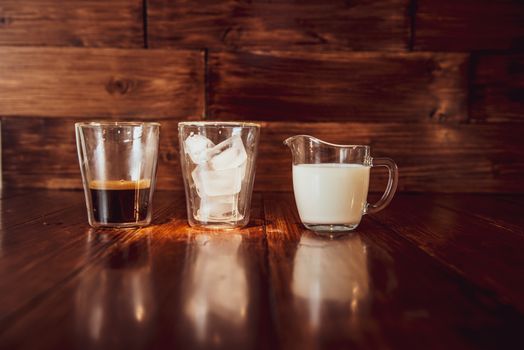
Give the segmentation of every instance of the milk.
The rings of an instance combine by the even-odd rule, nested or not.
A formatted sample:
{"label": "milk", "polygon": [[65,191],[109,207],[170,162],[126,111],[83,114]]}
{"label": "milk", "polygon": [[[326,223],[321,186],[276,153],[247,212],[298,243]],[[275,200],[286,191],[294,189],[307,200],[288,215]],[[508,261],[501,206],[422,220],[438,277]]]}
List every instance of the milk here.
{"label": "milk", "polygon": [[306,224],[359,224],[366,204],[369,183],[370,167],[358,164],[339,164],[325,163],[323,164],[307,164],[293,165],[293,183],[295,198],[301,221]]}

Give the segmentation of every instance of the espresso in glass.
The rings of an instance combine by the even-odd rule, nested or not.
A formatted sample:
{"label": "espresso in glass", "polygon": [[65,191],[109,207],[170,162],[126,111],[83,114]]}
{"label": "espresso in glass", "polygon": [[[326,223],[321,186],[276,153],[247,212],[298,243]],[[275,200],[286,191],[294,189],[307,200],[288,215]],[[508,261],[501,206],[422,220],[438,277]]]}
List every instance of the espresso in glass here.
{"label": "espresso in glass", "polygon": [[96,181],[90,181],[89,186],[94,218],[98,222],[106,224],[117,224],[143,221],[147,219],[150,195],[150,180],[143,179],[138,181],[122,180]]}
{"label": "espresso in glass", "polygon": [[160,124],[152,122],[126,122],[104,121],[102,122],[81,122],[75,124],[78,155],[86,203],[88,222],[93,227],[139,227],[149,225],[151,221],[153,194],[155,188]]}

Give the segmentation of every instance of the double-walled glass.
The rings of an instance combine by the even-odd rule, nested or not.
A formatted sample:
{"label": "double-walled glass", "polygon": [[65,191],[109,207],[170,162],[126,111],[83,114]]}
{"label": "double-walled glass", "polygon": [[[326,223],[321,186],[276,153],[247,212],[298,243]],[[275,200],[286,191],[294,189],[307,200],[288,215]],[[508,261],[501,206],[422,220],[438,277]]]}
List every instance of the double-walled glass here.
{"label": "double-walled glass", "polygon": [[249,221],[251,197],[255,175],[255,166],[260,128],[258,124],[238,122],[181,122],[179,126],[180,157],[184,180],[188,215],[188,221],[191,226],[214,228],[236,228],[245,226]]}
{"label": "double-walled glass", "polygon": [[[375,213],[386,207],[393,198],[397,186],[398,176],[398,170],[394,161],[389,158],[372,158],[370,154],[370,147],[366,145],[340,145],[329,143],[307,135],[298,135],[287,139],[283,142],[291,149],[293,158],[293,185],[295,198],[298,210],[302,223],[309,229],[319,232],[337,232],[353,230],[358,226],[364,214]],[[389,174],[389,179],[386,190],[381,199],[376,204],[368,204],[367,199],[370,174],[370,168],[376,166],[387,167]]]}
{"label": "double-walled glass", "polygon": [[75,124],[78,155],[86,201],[89,224],[94,227],[124,227],[145,226],[151,222],[153,193],[155,188],[159,138],[159,124],[147,122],[88,122]]}

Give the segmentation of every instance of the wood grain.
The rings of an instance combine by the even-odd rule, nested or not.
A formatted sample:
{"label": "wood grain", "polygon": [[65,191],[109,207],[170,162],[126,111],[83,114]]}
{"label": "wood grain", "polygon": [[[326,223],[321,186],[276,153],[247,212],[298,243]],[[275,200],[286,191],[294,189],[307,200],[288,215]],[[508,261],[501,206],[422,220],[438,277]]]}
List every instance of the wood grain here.
{"label": "wood grain", "polygon": [[[291,152],[281,143],[288,137],[301,134],[313,135],[325,141],[342,144],[370,144],[372,156],[387,156],[393,158],[399,166],[399,191],[442,192],[501,192],[522,193],[524,189],[521,179],[524,172],[523,152],[520,127],[516,125],[447,125],[384,123],[274,123],[263,123],[255,186],[257,190],[291,191]],[[384,187],[372,177],[371,182],[371,190],[381,192]]]}
{"label": "wood grain", "polygon": [[[34,192],[32,200],[26,199],[25,210],[10,211],[12,200],[3,200],[2,212],[11,216],[10,221],[20,223],[16,225],[3,225],[1,229],[1,258],[0,269],[4,277],[0,282],[3,293],[0,304],[0,329],[4,330],[19,314],[39,304],[46,294],[80,272],[106,248],[123,236],[129,235],[129,230],[96,231],[88,227],[83,192]],[[171,215],[174,203],[180,204],[182,196],[170,194],[167,197],[161,193],[155,194],[153,224],[164,221],[167,214]],[[45,213],[35,219],[33,212]],[[29,202],[32,206],[28,211]],[[13,285],[21,289],[16,290]],[[62,206],[57,211],[57,206]]]}
{"label": "wood grain", "polygon": [[13,197],[23,196],[31,192],[31,190],[30,189],[16,188],[4,188],[0,189],[0,199],[15,198]]}
{"label": "wood grain", "polygon": [[[264,193],[253,196],[251,222],[245,229],[228,231],[192,229],[187,224],[183,192],[156,191],[154,202],[154,218],[151,226],[139,229],[89,229],[81,192],[33,191],[34,201],[27,201],[26,210],[13,211],[11,224],[3,225],[5,216],[0,216],[0,348],[32,349],[81,348],[113,349],[122,348],[306,349],[327,348],[385,349],[400,348],[472,348],[493,349],[521,347],[524,321],[519,294],[522,285],[518,251],[524,243],[522,234],[509,231],[520,220],[509,214],[500,218],[501,228],[479,217],[486,213],[461,200],[470,196],[401,195],[379,215],[365,216],[359,227],[351,234],[333,239],[321,238],[302,228],[291,193]],[[0,200],[3,215],[7,208],[20,207],[20,196]],[[477,196],[480,202],[498,206],[501,196]],[[43,218],[33,218],[35,212],[44,212]],[[522,200],[517,196],[503,196],[509,199]]]}
{"label": "wood grain", "polygon": [[289,0],[275,2],[259,1],[225,1],[205,0],[193,1],[171,0],[148,0],[148,42],[153,47],[228,48],[229,49],[260,48],[310,49],[391,50],[402,50],[407,48],[409,37],[408,0],[384,1],[359,0],[326,2],[319,0],[297,2]]}
{"label": "wood grain", "polygon": [[202,115],[204,108],[204,57],[202,52],[194,51],[134,50],[104,49],[50,48],[23,48],[5,47],[0,49],[0,74],[2,78],[0,82],[0,115],[7,116],[76,117],[81,118],[92,117],[105,118],[109,116],[125,118],[132,117],[151,119],[168,116],[175,117],[185,117],[189,115]]}
{"label": "wood grain", "polygon": [[474,60],[473,70],[474,74],[472,82],[471,101],[471,117],[473,121],[488,122],[512,122],[519,123],[524,122],[524,54],[504,55],[496,55],[498,54],[485,55],[479,54]]}
{"label": "wood grain", "polygon": [[308,52],[254,52],[233,53],[212,51],[209,56],[209,100],[208,109],[210,118],[222,120],[227,119],[315,121],[343,120],[347,121],[420,122],[462,121],[467,119],[467,78],[468,54],[415,53],[335,52],[314,53]]}
{"label": "wood grain", "polygon": [[[345,144],[366,144],[371,146],[373,156],[389,156],[398,163],[400,170],[399,191],[436,192],[493,192],[524,193],[522,178],[524,171],[524,151],[521,140],[524,126],[500,124],[473,124],[457,125],[385,123],[334,123],[262,122],[262,126],[255,184],[255,189],[261,191],[291,191],[291,151],[281,143],[288,137],[300,134],[309,134],[330,142]],[[5,188],[20,187],[47,188],[81,188],[73,125],[74,121],[54,118],[3,118],[3,150],[4,184]],[[182,176],[179,165],[177,120],[168,119],[161,122],[158,186],[162,189],[182,189]],[[380,192],[384,189],[384,173],[378,172],[371,179],[371,191]]]}
{"label": "wood grain", "polygon": [[0,7],[0,45],[29,46],[74,46],[97,47],[144,47],[142,8],[142,0],[113,0],[109,2],[86,0],[55,1],[51,0],[2,0]]}
{"label": "wood grain", "polygon": [[[291,194],[265,194],[264,205],[266,214],[270,272],[276,318],[280,321],[276,334],[283,349],[347,348],[349,344],[356,349],[417,348],[498,348],[501,340],[511,347],[520,341],[519,326],[511,323],[523,324],[522,315],[512,309],[502,305],[493,294],[463,280],[388,228],[365,217],[356,231],[349,235],[333,239],[318,237],[302,227]],[[385,209],[382,215],[393,218],[396,213]],[[413,196],[403,196],[407,204]],[[431,207],[431,199],[424,203]],[[409,225],[407,231],[415,226]]]}
{"label": "wood grain", "polygon": [[[20,348],[38,347],[44,349],[85,347],[108,348],[200,348],[210,346],[217,347],[216,338],[220,339],[219,348],[241,348],[268,349],[273,341],[268,333],[272,329],[267,292],[267,279],[264,259],[267,252],[264,242],[262,201],[260,196],[254,197],[252,225],[244,229],[225,232],[190,229],[187,225],[182,193],[160,193],[158,203],[162,211],[152,226],[143,229],[122,231],[104,230],[91,230],[80,254],[81,258],[89,265],[54,289],[44,302],[36,303],[30,311],[19,316],[0,333],[0,344]],[[21,336],[29,326],[39,336],[29,337]],[[95,332],[99,324],[92,321],[98,317],[102,328]],[[46,323],[42,324],[42,315],[45,315]],[[67,221],[72,218],[68,216],[63,219]],[[66,258],[64,252],[58,256]],[[58,333],[52,329],[62,329]]]}
{"label": "wood grain", "polygon": [[453,51],[487,50],[491,49],[498,50],[521,50],[524,46],[524,27],[522,23],[524,16],[524,3],[519,0],[505,0],[501,1],[483,0],[417,0],[417,9],[415,22],[414,43],[414,48],[418,50]]}
{"label": "wood grain", "polygon": [[[0,230],[6,230],[12,227],[35,221],[46,220],[46,216],[62,211],[67,208],[78,204],[84,199],[79,191],[38,191],[36,195],[34,189],[16,189],[10,192],[16,191],[21,193],[17,195],[10,195],[3,197],[0,203],[0,210],[1,214],[0,221]],[[34,206],[34,210],[27,214],[27,207],[29,202]],[[1,206],[8,200],[9,205],[7,207]],[[8,239],[7,234],[3,239]]]}
{"label": "wood grain", "polygon": [[522,195],[500,195],[502,196],[497,196],[504,201],[508,202],[516,206],[523,207],[524,207],[524,196]]}
{"label": "wood grain", "polygon": [[[520,246],[524,243],[524,237],[522,229],[514,230],[489,224],[477,217],[481,212],[476,215],[448,209],[435,205],[423,195],[415,197],[398,197],[386,211],[371,216],[417,246],[438,261],[457,273],[480,287],[494,291],[502,303],[514,305],[524,313],[524,302],[521,297],[524,292],[524,284],[522,278],[515,272],[520,270],[524,263],[524,257],[521,252]],[[497,255],[503,251],[504,259]],[[491,204],[496,207],[496,201]],[[467,206],[462,210],[468,210]]]}
{"label": "wood grain", "polygon": [[484,222],[485,224],[508,230],[508,231],[524,235],[524,218],[521,214],[523,209],[514,203],[505,201],[505,196],[488,196],[475,194],[469,195],[455,195],[437,195],[431,196],[431,200],[437,205],[440,205],[459,213],[474,217]]}
{"label": "wood grain", "polygon": [[[12,117],[2,119],[3,129],[3,146],[4,184],[5,188],[24,188],[82,189],[80,170],[78,162],[74,126],[76,120],[68,118],[18,118]],[[161,119],[159,155],[157,179],[159,188],[182,188],[182,177],[178,157],[178,119]]]}

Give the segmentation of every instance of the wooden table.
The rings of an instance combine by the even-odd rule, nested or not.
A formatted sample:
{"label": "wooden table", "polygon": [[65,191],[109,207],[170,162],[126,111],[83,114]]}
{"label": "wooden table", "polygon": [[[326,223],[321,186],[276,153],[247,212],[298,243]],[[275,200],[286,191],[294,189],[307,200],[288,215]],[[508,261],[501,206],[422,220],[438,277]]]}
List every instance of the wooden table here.
{"label": "wooden table", "polygon": [[154,225],[140,230],[92,230],[87,224],[82,192],[62,191],[5,192],[1,201],[0,268],[0,349],[34,348],[55,349],[88,348],[126,349],[139,348],[272,348],[287,349],[320,348],[415,349],[438,348],[524,348],[524,197],[496,195],[398,195],[389,208],[376,215],[365,217],[355,233],[333,240],[318,238],[300,226],[292,194],[256,194],[253,200],[252,219],[249,228],[230,232],[199,231],[187,227],[184,197],[180,192],[156,192]]}

